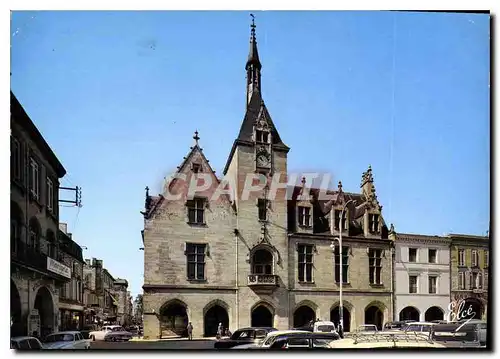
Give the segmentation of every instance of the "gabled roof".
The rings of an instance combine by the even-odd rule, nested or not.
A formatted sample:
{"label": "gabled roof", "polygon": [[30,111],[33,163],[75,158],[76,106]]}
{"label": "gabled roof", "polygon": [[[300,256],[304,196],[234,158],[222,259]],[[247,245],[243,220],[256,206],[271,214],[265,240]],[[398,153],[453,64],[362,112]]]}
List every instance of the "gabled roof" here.
{"label": "gabled roof", "polygon": [[270,128],[273,150],[279,150],[287,152],[289,151],[289,147],[285,145],[280,136],[265,104],[261,96],[260,92],[257,87],[252,94],[250,101],[247,107],[246,111],[238,136],[234,142],[229,156],[223,171],[224,176],[226,174],[237,146],[240,144],[254,146],[253,137],[254,125],[262,119],[266,121]]}

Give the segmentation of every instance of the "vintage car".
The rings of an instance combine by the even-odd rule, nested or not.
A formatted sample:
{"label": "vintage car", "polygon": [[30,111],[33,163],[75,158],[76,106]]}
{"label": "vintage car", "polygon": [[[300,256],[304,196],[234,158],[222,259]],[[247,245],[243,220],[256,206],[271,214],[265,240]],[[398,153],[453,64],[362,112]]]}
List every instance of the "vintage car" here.
{"label": "vintage car", "polygon": [[51,334],[46,337],[43,344],[44,349],[55,349],[59,350],[68,349],[72,350],[79,349],[90,349],[90,342],[84,339],[80,332],[76,331],[64,331]]}
{"label": "vintage car", "polygon": [[258,344],[265,339],[269,332],[273,332],[278,330],[270,327],[249,327],[236,330],[231,336],[230,338],[218,340],[214,343],[214,348],[219,349],[227,349],[231,348],[235,346],[246,344]]}
{"label": "vintage car", "polygon": [[417,333],[415,332],[407,333],[399,331],[401,332],[371,332],[371,334],[361,332],[355,333],[352,337],[330,342],[328,346],[332,349],[381,349],[404,348],[429,348],[442,349],[447,347],[441,344],[433,342],[426,333]]}
{"label": "vintage car", "polygon": [[415,320],[404,320],[402,321],[388,322],[384,325],[383,329],[384,331],[391,330],[398,330],[405,326],[409,323],[416,322]]}
{"label": "vintage car", "polygon": [[233,347],[232,349],[237,350],[260,349],[264,350],[273,349],[288,349],[311,348],[327,348],[329,341],[340,339],[338,333],[334,332],[327,333],[325,332],[313,332],[306,330],[301,330],[291,329],[293,330],[275,331],[268,334],[264,341],[259,344],[250,344]]}
{"label": "vintage car", "polygon": [[124,330],[122,326],[118,325],[106,325],[101,328],[101,330],[89,332],[89,336],[90,340],[94,341],[98,340],[111,341],[126,340],[130,340],[133,336],[133,334],[129,332]]}
{"label": "vintage car", "polygon": [[407,332],[427,333],[428,334],[431,332],[432,328],[437,323],[427,322],[411,322],[402,327],[401,330]]}
{"label": "vintage car", "polygon": [[430,335],[431,341],[440,343],[449,348],[455,348],[486,347],[486,324],[487,323],[475,320],[467,323],[454,322],[445,324],[435,324]]}
{"label": "vintage car", "polygon": [[28,336],[23,336],[19,337],[15,337],[11,338],[11,349],[20,350],[40,350],[45,349],[43,345],[37,338]]}

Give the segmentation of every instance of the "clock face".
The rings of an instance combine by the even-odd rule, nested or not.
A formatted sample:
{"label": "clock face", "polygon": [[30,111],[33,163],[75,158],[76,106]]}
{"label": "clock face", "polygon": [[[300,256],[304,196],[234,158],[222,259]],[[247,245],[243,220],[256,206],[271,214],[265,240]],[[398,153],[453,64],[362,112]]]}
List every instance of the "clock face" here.
{"label": "clock face", "polygon": [[268,157],[266,154],[259,154],[257,158],[257,165],[260,167],[267,167],[270,165]]}

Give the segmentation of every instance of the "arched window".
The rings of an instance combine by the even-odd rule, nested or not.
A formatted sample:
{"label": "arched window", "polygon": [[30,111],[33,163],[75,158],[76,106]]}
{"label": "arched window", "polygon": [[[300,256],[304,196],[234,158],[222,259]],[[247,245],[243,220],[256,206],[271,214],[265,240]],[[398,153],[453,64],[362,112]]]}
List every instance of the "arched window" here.
{"label": "arched window", "polygon": [[273,259],[272,255],[268,250],[264,249],[259,249],[253,254],[252,261],[252,274],[273,274]]}

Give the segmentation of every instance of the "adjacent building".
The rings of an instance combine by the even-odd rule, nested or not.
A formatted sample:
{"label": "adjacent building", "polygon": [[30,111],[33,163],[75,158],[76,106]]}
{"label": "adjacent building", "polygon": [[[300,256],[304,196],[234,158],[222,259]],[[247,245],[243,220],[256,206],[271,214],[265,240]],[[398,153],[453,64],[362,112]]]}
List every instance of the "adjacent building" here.
{"label": "adjacent building", "polygon": [[11,93],[11,151],[10,155],[11,173],[10,185],[11,189],[10,212],[11,228],[11,335],[26,335],[35,333],[42,336],[57,330],[59,322],[59,288],[72,279],[71,268],[63,263],[63,256],[58,239],[59,219],[58,192],[60,180],[67,172],[12,92]]}
{"label": "adjacent building", "polygon": [[[246,64],[247,82],[246,112],[239,132],[230,151],[222,179],[217,177],[199,144],[198,132],[194,135],[195,144],[178,168],[177,177],[166,184],[165,191],[181,195],[174,201],[164,194],[152,197],[146,187],[143,236],[144,250],[144,337],[158,337],[185,333],[187,322],[193,322],[195,336],[214,336],[219,322],[232,330],[247,326],[272,326],[280,329],[301,326],[317,318],[339,320],[339,289],[342,280],[344,296],[344,328],[348,331],[361,324],[372,323],[380,327],[393,318],[392,298],[393,246],[375,191],[372,168],[363,173],[359,193],[344,192],[340,182],[337,190],[327,191],[328,200],[304,178],[300,185],[288,187],[287,160],[289,149],[281,137],[262,98],[261,69],[254,26],[252,26],[249,57]],[[260,174],[268,185],[250,193],[248,198],[244,198],[248,174]],[[202,174],[209,185],[192,196],[186,196],[187,185]],[[282,174],[275,196],[269,196],[275,174]],[[231,187],[220,196],[213,195],[226,185]],[[337,239],[342,229],[342,255],[339,249]],[[345,219],[340,224],[340,212],[345,208]],[[340,266],[344,272],[340,279]]]}
{"label": "adjacent building", "polygon": [[127,291],[128,283],[126,279],[117,278],[114,282],[114,288],[113,286],[114,293],[113,297],[116,299],[117,305],[117,316],[116,320],[118,324],[123,325],[129,325],[131,318],[129,311],[130,292]]}
{"label": "adjacent building", "polygon": [[61,286],[59,293],[59,303],[60,321],[59,330],[82,330],[84,322],[83,267],[85,263],[83,259],[82,249],[77,243],[72,240],[72,234],[67,232],[67,224],[61,223],[58,233],[60,250],[62,257],[62,262],[71,269],[71,279]]}
{"label": "adjacent building", "polygon": [[460,302],[464,302],[463,311],[467,311],[471,308],[471,313],[474,313],[474,318],[486,319],[488,306],[488,278],[490,263],[489,252],[490,254],[490,237],[459,234],[450,234],[451,244],[451,300],[454,304],[454,312],[459,309]]}
{"label": "adjacent building", "polygon": [[395,248],[394,281],[395,285],[394,289],[394,320],[414,320],[421,321],[444,320],[450,303],[450,250],[451,239],[447,237],[399,233],[393,233]]}

